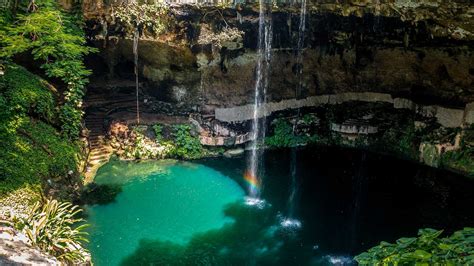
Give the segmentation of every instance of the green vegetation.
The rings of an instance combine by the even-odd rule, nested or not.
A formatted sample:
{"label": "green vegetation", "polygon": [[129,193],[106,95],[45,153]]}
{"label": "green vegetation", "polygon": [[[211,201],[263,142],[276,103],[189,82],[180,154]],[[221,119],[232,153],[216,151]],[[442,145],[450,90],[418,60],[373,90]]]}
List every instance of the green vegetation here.
{"label": "green vegetation", "polygon": [[471,125],[471,127],[464,130],[464,133],[460,145],[460,149],[453,151],[449,151],[443,154],[441,158],[441,162],[442,166],[453,169],[457,169],[467,174],[469,177],[474,178],[474,125]]}
{"label": "green vegetation", "polygon": [[[123,147],[117,153],[121,158],[130,159],[163,159],[168,158],[191,159],[197,159],[202,157],[207,154],[208,150],[202,147],[199,137],[193,133],[191,126],[186,124],[168,125],[156,124],[152,126],[140,126],[132,128],[129,137],[116,136],[112,141],[113,145]],[[155,134],[150,134],[152,132]]]}
{"label": "green vegetation", "polygon": [[59,115],[53,90],[45,81],[30,73],[20,66],[10,64],[6,66],[4,75],[0,77],[0,198],[6,194],[16,189],[27,186],[38,187],[47,178],[56,181],[67,176],[70,170],[76,174],[79,150],[78,145],[72,143],[60,134],[54,121]]}
{"label": "green vegetation", "polygon": [[[82,113],[82,99],[89,72],[83,65],[83,57],[96,49],[86,47],[80,14],[63,12],[55,0],[44,1],[16,1],[10,10],[1,8],[0,31],[0,67],[2,71],[0,78],[0,205],[7,204],[16,211],[23,213],[29,209],[34,199],[38,199],[44,191],[60,198],[70,199],[80,185],[78,166],[81,159],[80,142],[77,141],[81,127]],[[40,75],[54,79],[58,89],[26,69],[13,63],[17,58],[32,58],[26,64]]]}
{"label": "green vegetation", "polygon": [[396,155],[403,157],[414,159],[418,158],[418,143],[417,143],[415,127],[411,124],[406,125],[397,125],[398,127],[392,127],[386,130],[380,138],[375,141],[374,145],[375,149],[377,150],[388,152],[388,151]]}
{"label": "green vegetation", "polygon": [[439,238],[443,231],[431,229],[421,229],[418,233],[418,237],[412,238],[402,238],[397,240],[395,244],[384,242],[355,257],[355,260],[361,265],[470,265],[474,264],[474,228],[466,228],[456,232],[449,237],[443,238]]}
{"label": "green vegetation", "polygon": [[170,22],[168,12],[168,6],[156,2],[152,4],[144,4],[132,3],[122,4],[115,6],[113,15],[121,21],[127,32],[135,32],[136,29],[141,29],[142,32],[147,31],[155,35],[162,33],[166,30]]}
{"label": "green vegetation", "polygon": [[456,169],[460,170],[465,173],[470,177],[474,177],[474,148],[464,150],[462,149],[458,151],[450,151],[443,154],[441,160],[442,165],[449,168]]}
{"label": "green vegetation", "polygon": [[[271,147],[277,148],[286,147],[294,147],[299,145],[303,145],[316,142],[318,137],[315,135],[298,135],[294,134],[292,126],[287,120],[283,119],[276,119],[274,123],[273,135],[266,138],[265,140],[265,144]],[[303,119],[303,123],[311,123],[311,119],[307,117]]]}
{"label": "green vegetation", "polygon": [[18,54],[31,53],[34,59],[41,63],[41,67],[48,77],[60,79],[66,87],[63,97],[64,101],[59,116],[63,133],[71,139],[76,139],[81,128],[81,121],[83,113],[81,109],[87,77],[90,73],[83,64],[83,57],[96,49],[85,46],[86,39],[80,26],[81,22],[78,17],[61,11],[56,1],[49,0],[39,2],[31,2],[25,7],[10,13],[9,19],[3,19],[0,24],[0,44],[2,48],[0,52],[0,58],[8,59]]}
{"label": "green vegetation", "polygon": [[174,130],[173,134],[174,140],[174,148],[171,153],[179,158],[190,159],[195,159],[201,157],[203,152],[203,148],[198,138],[191,134],[191,126],[182,124],[184,125],[178,125],[174,126]]}
{"label": "green vegetation", "polygon": [[33,245],[63,261],[71,263],[79,263],[87,261],[88,251],[82,247],[82,244],[88,240],[84,237],[88,234],[82,230],[88,225],[77,225],[85,220],[81,218],[76,218],[82,210],[78,206],[74,206],[70,203],[60,203],[55,200],[48,200],[43,204],[37,202],[29,215],[25,218],[16,218],[15,227],[26,235]]}
{"label": "green vegetation", "polygon": [[154,126],[152,127],[155,134],[155,139],[157,142],[161,142],[163,138],[162,134],[163,132],[163,126],[159,124],[154,124],[156,125],[152,125]]}

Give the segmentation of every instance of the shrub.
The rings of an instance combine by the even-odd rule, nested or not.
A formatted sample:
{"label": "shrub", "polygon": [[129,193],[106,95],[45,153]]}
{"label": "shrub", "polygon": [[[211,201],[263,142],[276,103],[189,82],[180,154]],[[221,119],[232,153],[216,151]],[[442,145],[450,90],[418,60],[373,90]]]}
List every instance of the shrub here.
{"label": "shrub", "polygon": [[174,125],[174,131],[173,135],[175,140],[174,141],[175,147],[172,153],[176,156],[180,158],[193,159],[201,157],[203,150],[202,146],[199,139],[191,135],[191,127],[188,125]]}
{"label": "shrub", "polygon": [[79,145],[61,136],[57,129],[58,125],[53,124],[59,113],[56,107],[54,88],[50,88],[45,81],[21,67],[13,64],[7,64],[4,75],[0,77],[0,198],[12,191],[26,185],[38,186],[43,178],[56,178],[65,177],[69,171],[76,172],[79,152]]}
{"label": "shrub", "polygon": [[466,147],[461,147],[460,150],[445,152],[447,153],[442,154],[441,162],[444,167],[449,167],[463,171],[467,175],[472,178],[474,178],[474,148]]}
{"label": "shrub", "polygon": [[277,119],[274,126],[273,135],[266,138],[265,140],[265,144],[271,147],[279,147],[277,148],[286,147],[293,147],[310,143],[314,143],[317,139],[316,135],[311,136],[303,135],[296,135],[293,131],[292,125],[287,121],[283,119]]}
{"label": "shrub", "polygon": [[[52,122],[56,115],[54,94],[48,87],[46,82],[20,66],[12,64],[7,64],[5,70],[5,74],[0,77],[0,96],[3,100],[5,105],[2,104],[2,110],[9,112],[8,116],[16,116],[28,114],[38,117],[48,122]],[[7,119],[11,117],[2,117],[1,118]]]}
{"label": "shrub", "polygon": [[86,238],[87,233],[82,230],[88,225],[84,224],[78,226],[76,225],[83,222],[83,218],[76,218],[81,211],[79,207],[75,206],[70,203],[61,203],[55,200],[47,200],[44,204],[36,203],[30,213],[26,218],[16,218],[16,227],[26,235],[33,245],[63,261],[74,263],[78,263],[87,261],[88,251],[81,245],[88,240]]}
{"label": "shrub", "polygon": [[163,130],[163,126],[159,124],[155,124],[154,126],[153,124],[153,128],[155,135],[156,142],[160,142],[163,138],[162,134]]}
{"label": "shrub", "polygon": [[420,229],[418,233],[418,237],[398,239],[394,244],[383,242],[354,258],[361,265],[453,265],[474,265],[474,228],[465,228],[456,232],[449,237],[443,238],[438,237],[444,232],[432,229]]}
{"label": "shrub", "polygon": [[450,151],[443,153],[441,158],[441,162],[444,167],[453,168],[460,170],[469,176],[469,177],[474,178],[474,124],[465,129],[462,138],[461,142],[460,149],[454,151]]}
{"label": "shrub", "polygon": [[114,11],[113,16],[122,22],[127,31],[132,32],[138,27],[144,29],[148,29],[152,33],[157,35],[162,33],[169,27],[170,21],[170,17],[168,13],[168,6],[160,3],[146,4],[130,3],[125,4],[121,4],[114,6]]}
{"label": "shrub", "polygon": [[83,114],[81,109],[85,86],[88,81],[86,77],[92,73],[86,69],[82,61],[84,56],[97,50],[87,46],[83,31],[79,26],[82,22],[75,16],[61,11],[56,1],[46,0],[28,6],[27,12],[16,11],[9,24],[5,20],[0,25],[0,33],[2,49],[0,51],[0,57],[8,59],[17,54],[26,52],[31,53],[33,59],[41,62],[47,76],[61,79],[67,87],[64,93],[64,104],[61,109],[60,119],[62,123],[63,133],[73,140],[78,137],[81,125],[81,119]]}

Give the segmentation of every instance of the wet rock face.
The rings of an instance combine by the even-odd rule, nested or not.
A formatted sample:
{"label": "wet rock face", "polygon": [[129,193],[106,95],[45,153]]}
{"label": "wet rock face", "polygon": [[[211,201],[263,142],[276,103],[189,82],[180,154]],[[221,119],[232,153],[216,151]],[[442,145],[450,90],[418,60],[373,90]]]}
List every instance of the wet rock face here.
{"label": "wet rock face", "polygon": [[[311,1],[308,8],[302,78],[302,97],[343,92],[381,92],[413,99],[428,104],[440,104],[462,106],[474,100],[474,62],[472,28],[472,7],[469,1],[359,1],[352,0],[342,4],[335,1]],[[187,6],[168,10],[175,22],[168,33],[158,36],[145,36],[139,43],[139,72],[144,92],[165,101],[211,112],[217,107],[229,107],[253,102],[252,94],[255,78],[256,50],[258,35],[258,14],[252,6],[233,9],[195,8]],[[293,98],[300,79],[297,74],[296,56],[299,22],[299,11],[297,7],[277,10],[273,14],[273,55],[268,100],[272,101]],[[109,6],[97,1],[84,1],[84,10],[90,37],[97,40],[96,45],[101,48],[100,58],[107,66],[105,71],[110,77],[129,78],[133,75],[133,59],[130,33],[112,19]],[[224,31],[229,28],[236,29],[242,33],[240,37],[226,35]],[[225,41],[219,42],[205,34],[218,36]]]}

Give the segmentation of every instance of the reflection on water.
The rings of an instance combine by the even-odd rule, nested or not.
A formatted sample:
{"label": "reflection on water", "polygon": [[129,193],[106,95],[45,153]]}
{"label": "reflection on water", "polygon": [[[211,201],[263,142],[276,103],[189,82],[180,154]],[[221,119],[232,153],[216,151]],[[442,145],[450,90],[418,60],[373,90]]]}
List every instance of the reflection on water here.
{"label": "reflection on water", "polygon": [[237,183],[214,170],[203,165],[173,161],[157,162],[145,162],[139,163],[114,161],[99,170],[96,181],[100,186],[121,184],[121,191],[111,203],[99,205],[86,206],[87,221],[92,225],[89,229],[91,241],[89,247],[93,256],[93,260],[96,265],[117,265],[128,255],[132,254],[139,246],[141,239],[145,238],[158,239],[184,245],[197,233],[220,228],[228,223],[233,223],[232,218],[224,215],[223,208],[227,205],[243,199],[244,191]]}
{"label": "reflection on water", "polygon": [[[162,164],[150,162],[142,164],[116,162],[102,169],[97,181],[101,183],[117,182],[124,184],[114,203],[87,207],[92,237],[91,248],[96,265],[321,265],[353,265],[352,256],[384,240],[392,241],[401,237],[415,235],[418,228],[427,227],[444,228],[450,231],[473,224],[473,214],[467,211],[474,201],[470,192],[474,189],[473,182],[457,176],[395,159],[349,150],[317,150],[298,150],[298,180],[300,187],[298,205],[293,217],[287,216],[288,198],[291,192],[290,166],[286,163],[292,155],[286,151],[267,152],[266,157],[265,189],[259,199],[244,196],[243,188],[247,186],[242,174],[246,168],[245,159],[234,159],[204,160],[199,163],[181,163],[174,161]],[[133,167],[137,167],[137,176],[133,176]],[[433,186],[444,189],[432,190]]]}
{"label": "reflection on water", "polygon": [[[141,240],[139,248],[122,262],[122,265],[253,265],[288,265],[297,259],[299,265],[313,264],[317,265],[326,264],[352,263],[351,257],[329,257],[322,254],[312,246],[303,246],[300,237],[286,225],[284,225],[277,219],[278,215],[270,208],[260,209],[237,202],[226,208],[225,213],[234,219],[234,223],[226,225],[222,228],[195,235],[187,244],[183,245],[157,240],[145,239]],[[301,225],[296,221],[291,221],[294,230]]]}
{"label": "reflection on water", "polygon": [[283,252],[290,244],[289,240],[278,225],[273,212],[269,209],[261,209],[246,205],[241,202],[237,202],[226,208],[226,215],[233,218],[235,222],[218,229],[195,235],[188,244],[182,245],[156,240],[141,240],[139,249],[123,261],[123,265],[238,265],[274,265],[282,262],[287,253]]}
{"label": "reflection on water", "polygon": [[[174,165],[178,162],[175,160],[162,160],[158,163],[150,161],[146,162],[131,162],[113,160],[111,163],[106,164],[100,168],[95,178],[94,182],[98,184],[125,184],[129,182],[146,182],[150,176],[156,176],[160,175],[165,177],[170,176],[169,167]],[[189,163],[181,163],[181,167],[191,167]]]}

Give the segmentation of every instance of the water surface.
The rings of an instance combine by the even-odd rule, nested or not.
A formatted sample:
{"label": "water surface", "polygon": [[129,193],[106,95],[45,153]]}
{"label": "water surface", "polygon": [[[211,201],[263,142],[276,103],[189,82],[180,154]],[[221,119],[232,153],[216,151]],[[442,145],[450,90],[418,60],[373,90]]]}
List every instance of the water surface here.
{"label": "water surface", "polygon": [[105,205],[99,205],[87,206],[88,223],[93,226],[89,229],[91,242],[89,246],[93,255],[93,260],[96,265],[118,265],[126,256],[131,254],[138,248],[140,240],[147,238],[179,244],[186,244],[194,234],[220,228],[224,225],[234,220],[225,216],[223,210],[225,206],[238,200],[244,196],[244,191],[237,183],[211,168],[198,164],[171,161],[134,163],[128,162],[113,161],[101,168],[98,173],[95,182],[101,185],[121,185],[122,191],[116,198],[115,202]]}
{"label": "water surface", "polygon": [[[296,182],[292,181],[290,163],[292,156],[289,150],[266,151],[264,158],[265,173],[261,193],[262,204],[248,205],[244,193],[247,185],[243,177],[246,166],[245,156],[231,159],[215,158],[189,163],[171,161],[138,163],[112,162],[100,169],[96,182],[104,184],[122,184],[123,190],[113,203],[87,207],[91,225],[91,251],[96,265],[338,265],[351,265],[353,256],[383,241],[394,241],[401,237],[416,235],[418,229],[427,227],[445,229],[447,233],[474,225],[474,214],[469,210],[473,204],[474,181],[464,177],[390,157],[355,150],[339,149],[308,148],[296,151]],[[291,188],[297,188],[295,196]]]}

